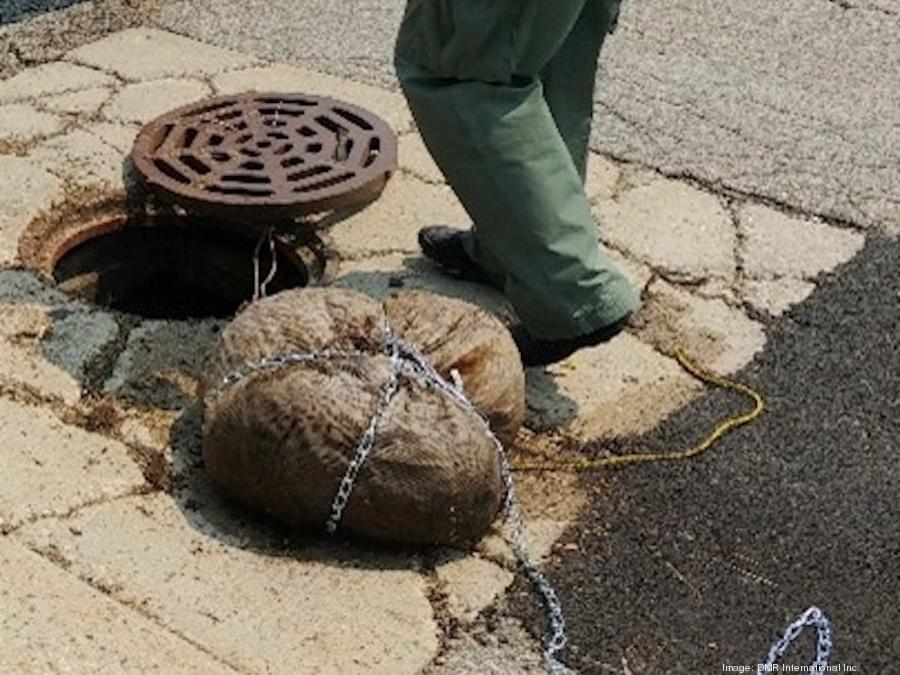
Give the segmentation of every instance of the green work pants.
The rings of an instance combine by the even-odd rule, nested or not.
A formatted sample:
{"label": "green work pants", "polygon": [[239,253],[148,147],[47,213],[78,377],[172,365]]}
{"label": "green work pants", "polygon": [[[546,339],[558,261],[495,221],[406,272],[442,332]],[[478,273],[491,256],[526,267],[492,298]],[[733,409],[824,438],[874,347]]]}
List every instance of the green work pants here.
{"label": "green work pants", "polygon": [[396,46],[396,68],[405,94],[428,149],[473,221],[469,254],[506,294],[529,332],[543,339],[575,338],[616,322],[638,306],[634,291],[599,246],[597,229],[584,188],[597,61],[604,38],[615,22],[619,0],[409,0]]}

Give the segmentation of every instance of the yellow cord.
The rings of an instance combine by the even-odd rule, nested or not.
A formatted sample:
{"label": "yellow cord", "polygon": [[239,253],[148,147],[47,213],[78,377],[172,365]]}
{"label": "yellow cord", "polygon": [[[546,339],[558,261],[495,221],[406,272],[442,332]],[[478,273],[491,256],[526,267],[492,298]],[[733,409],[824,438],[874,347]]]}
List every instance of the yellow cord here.
{"label": "yellow cord", "polygon": [[734,416],[721,422],[697,445],[684,450],[662,453],[640,453],[605,457],[597,459],[577,459],[541,462],[530,462],[512,463],[513,470],[521,472],[584,472],[644,463],[684,460],[695,457],[707,451],[724,436],[740,427],[752,422],[761,416],[766,408],[765,400],[758,392],[746,385],[728,379],[703,369],[690,360],[681,348],[676,348],[675,356],[679,363],[689,374],[704,383],[743,394],[755,402],[753,410],[743,414]]}

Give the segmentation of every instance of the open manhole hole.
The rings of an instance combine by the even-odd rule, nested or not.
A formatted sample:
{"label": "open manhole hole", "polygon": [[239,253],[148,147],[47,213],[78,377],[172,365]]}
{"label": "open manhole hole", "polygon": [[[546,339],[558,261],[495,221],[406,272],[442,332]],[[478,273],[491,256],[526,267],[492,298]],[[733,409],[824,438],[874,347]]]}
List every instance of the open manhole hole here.
{"label": "open manhole hole", "polygon": [[[101,223],[71,240],[58,251],[52,274],[59,288],[75,297],[120,311],[155,319],[228,318],[243,304],[253,298],[256,288],[254,260],[258,239],[255,235],[196,217],[156,216],[137,224],[126,220]],[[269,293],[307,285],[310,281],[307,266],[294,248],[277,240],[274,246],[259,246],[259,268],[263,277],[276,270],[266,288]],[[276,259],[273,267],[272,248]]]}
{"label": "open manhole hole", "polygon": [[172,111],[147,124],[137,136],[131,156],[135,170],[150,195],[158,199],[144,206],[142,215],[113,217],[85,223],[54,222],[33,230],[20,247],[25,261],[53,278],[61,289],[88,301],[149,318],[230,317],[244,303],[260,295],[323,281],[328,258],[313,215],[358,207],[378,197],[397,164],[397,140],[389,126],[376,115],[351,104],[317,96],[252,92],[204,100]]}

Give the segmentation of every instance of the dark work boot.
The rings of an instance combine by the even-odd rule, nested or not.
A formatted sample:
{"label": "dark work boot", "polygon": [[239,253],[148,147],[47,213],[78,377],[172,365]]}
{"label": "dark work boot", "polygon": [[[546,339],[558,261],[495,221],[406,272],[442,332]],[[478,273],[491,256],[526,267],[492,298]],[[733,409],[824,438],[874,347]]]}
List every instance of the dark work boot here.
{"label": "dark work boot", "polygon": [[531,367],[548,365],[563,360],[580,349],[597,345],[610,341],[627,327],[631,314],[620,320],[586,335],[570,339],[546,340],[539,339],[531,335],[521,323],[511,326],[509,330],[518,349],[524,366]]}
{"label": "dark work boot", "polygon": [[462,280],[486,284],[491,283],[487,276],[470,257],[465,247],[465,239],[467,232],[444,226],[430,226],[418,231],[418,241],[423,254],[438,265],[444,273]]}

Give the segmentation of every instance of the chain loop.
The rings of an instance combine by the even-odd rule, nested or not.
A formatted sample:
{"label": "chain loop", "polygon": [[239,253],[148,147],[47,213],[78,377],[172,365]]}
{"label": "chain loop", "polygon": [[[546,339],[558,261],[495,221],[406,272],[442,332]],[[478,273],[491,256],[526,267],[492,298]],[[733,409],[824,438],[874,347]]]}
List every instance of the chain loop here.
{"label": "chain loop", "polygon": [[772,646],[765,662],[758,666],[757,675],[763,675],[774,672],[776,665],[782,661],[791,647],[808,627],[814,627],[817,633],[816,654],[816,659],[810,666],[809,673],[826,673],[833,647],[830,622],[827,616],[817,607],[813,606],[785,630],[783,637]]}

